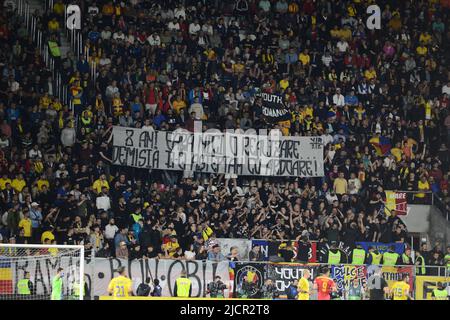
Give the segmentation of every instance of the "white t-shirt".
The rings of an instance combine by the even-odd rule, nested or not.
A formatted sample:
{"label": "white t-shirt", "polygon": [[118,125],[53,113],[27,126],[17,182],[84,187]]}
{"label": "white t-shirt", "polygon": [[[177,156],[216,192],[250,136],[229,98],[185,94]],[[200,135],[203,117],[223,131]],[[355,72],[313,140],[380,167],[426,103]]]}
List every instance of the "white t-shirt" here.
{"label": "white t-shirt", "polygon": [[172,22],[174,21],[172,21],[168,23],[168,29],[171,31],[176,30],[176,31],[180,30],[180,26],[178,22],[174,23]]}
{"label": "white t-shirt", "polygon": [[450,96],[450,86],[446,85],[442,87],[442,94],[446,94]]}
{"label": "white t-shirt", "polygon": [[346,41],[342,41],[342,40],[337,43],[337,47],[340,52],[346,52],[349,46],[349,45]]}
{"label": "white t-shirt", "polygon": [[106,240],[107,239],[114,239],[114,237],[117,231],[119,230],[117,226],[109,224],[105,226],[105,232],[104,232]]}
{"label": "white t-shirt", "polygon": [[189,26],[189,34],[196,34],[201,30],[201,26],[199,24],[191,23]]}
{"label": "white t-shirt", "polygon": [[96,205],[97,209],[102,209],[106,211],[110,209],[111,207],[111,202],[109,197],[105,195],[97,197],[96,201]]}

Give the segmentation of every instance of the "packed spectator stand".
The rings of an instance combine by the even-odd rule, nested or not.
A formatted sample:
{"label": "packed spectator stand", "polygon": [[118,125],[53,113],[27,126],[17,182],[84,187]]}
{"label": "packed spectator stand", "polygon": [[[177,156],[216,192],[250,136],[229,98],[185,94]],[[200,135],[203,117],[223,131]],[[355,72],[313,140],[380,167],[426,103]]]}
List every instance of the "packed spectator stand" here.
{"label": "packed spectator stand", "polygon": [[[384,190],[423,191],[412,196],[417,203],[427,203],[431,191],[441,199],[443,210],[448,210],[450,202],[448,193],[450,128],[449,1],[376,1],[382,10],[382,30],[368,30],[365,25],[367,1],[251,1],[87,1],[72,1],[81,7],[83,45],[78,55],[55,56],[54,66],[68,90],[67,99],[56,99],[52,76],[19,16],[5,8],[0,13],[0,34],[1,200],[2,217],[0,233],[3,243],[83,244],[98,257],[193,259],[217,259],[210,238],[285,239],[343,243],[352,249],[357,241],[408,243],[409,239],[405,224],[395,214],[385,215],[383,201]],[[170,131],[182,127],[192,131],[195,121],[202,121],[204,128],[235,129],[261,128],[280,129],[285,136],[321,136],[325,142],[325,176],[320,178],[289,178],[218,175],[140,169],[111,165],[111,126],[122,126]],[[291,120],[267,124],[252,97],[253,88],[282,95],[292,115]],[[64,7],[67,1],[56,0],[48,11],[33,13],[46,40],[60,43],[65,32]],[[371,142],[374,137],[390,140],[390,152],[382,154]],[[444,265],[444,251],[436,255],[426,252],[427,264]],[[0,1],[2,9],[10,1]]]}

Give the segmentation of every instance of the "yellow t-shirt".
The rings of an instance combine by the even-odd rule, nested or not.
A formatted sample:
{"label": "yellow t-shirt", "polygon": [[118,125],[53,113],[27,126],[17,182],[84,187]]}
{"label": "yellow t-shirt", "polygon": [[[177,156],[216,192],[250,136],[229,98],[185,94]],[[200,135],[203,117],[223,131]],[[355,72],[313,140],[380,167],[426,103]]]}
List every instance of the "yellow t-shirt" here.
{"label": "yellow t-shirt", "polygon": [[100,193],[102,188],[105,187],[109,190],[110,189],[109,184],[107,181],[108,180],[103,180],[97,179],[93,184],[93,188],[96,193]]}
{"label": "yellow t-shirt", "polygon": [[45,238],[46,239],[50,239],[48,240],[52,241],[56,238],[55,237],[51,231],[46,231],[42,233],[41,238],[41,243],[45,244],[44,243]]}
{"label": "yellow t-shirt", "polygon": [[281,79],[283,80],[280,80],[279,84],[281,89],[284,90],[286,90],[289,86],[289,80]]}
{"label": "yellow t-shirt", "polygon": [[49,181],[47,180],[43,180],[41,179],[37,181],[37,186],[39,191],[42,191],[42,189],[44,185],[47,186],[48,189],[50,186]]}
{"label": "yellow t-shirt", "polygon": [[113,278],[110,282],[108,287],[108,291],[113,290],[113,294],[114,299],[119,299],[129,297],[129,292],[132,291],[132,280],[124,276],[120,276]]}
{"label": "yellow t-shirt", "polygon": [[58,15],[62,15],[64,13],[65,7],[64,9],[64,4],[62,3],[57,3],[55,4],[54,4],[53,8],[53,12]]}
{"label": "yellow t-shirt", "polygon": [[166,249],[171,257],[175,254],[177,250],[180,246],[178,242],[173,243],[172,241],[168,241],[163,247],[165,251]]}
{"label": "yellow t-shirt", "polygon": [[52,31],[55,31],[59,29],[59,23],[56,21],[49,21],[48,24],[48,29]]}
{"label": "yellow t-shirt", "polygon": [[17,192],[21,192],[26,185],[26,184],[25,180],[21,179],[23,180],[14,179],[11,184],[11,185]]}
{"label": "yellow t-shirt", "polygon": [[347,183],[346,179],[342,178],[336,178],[334,182],[334,185],[336,194],[345,194],[347,190]]}
{"label": "yellow t-shirt", "polygon": [[407,300],[407,292],[409,291],[410,287],[410,285],[402,281],[401,281],[394,283],[394,285],[392,287],[393,296],[393,300]]}
{"label": "yellow t-shirt", "polygon": [[[298,300],[309,300],[309,287],[310,287],[308,279],[302,278],[299,280],[298,287]],[[303,293],[306,292],[308,293]]]}
{"label": "yellow t-shirt", "polygon": [[173,109],[174,109],[177,115],[179,115],[182,109],[185,108],[186,108],[186,104],[183,100],[179,101],[175,100],[172,105],[173,105]]}
{"label": "yellow t-shirt", "polygon": [[431,35],[427,33],[422,33],[419,37],[419,42],[426,44],[429,44],[431,41]]}
{"label": "yellow t-shirt", "polygon": [[301,64],[306,65],[310,63],[310,56],[308,54],[300,53],[299,56],[299,60],[303,63]]}
{"label": "yellow t-shirt", "polygon": [[27,219],[23,218],[25,219],[21,219],[19,223],[19,228],[23,228],[24,230],[24,237],[31,237],[32,226],[31,219],[29,218]]}
{"label": "yellow t-shirt", "polygon": [[427,47],[423,46],[418,46],[416,50],[417,54],[422,55],[426,55],[427,51],[428,51]]}
{"label": "yellow t-shirt", "polygon": [[[421,190],[428,190],[430,189],[430,185],[429,185],[428,181],[423,182],[420,180],[419,179],[418,185],[418,189]],[[416,197],[423,198],[425,197],[425,194],[423,193],[418,193],[414,196]]]}
{"label": "yellow t-shirt", "polygon": [[7,183],[11,184],[12,182],[12,180],[8,178],[4,179],[5,178],[0,178],[0,188],[1,190],[5,190],[6,186]]}
{"label": "yellow t-shirt", "polygon": [[376,71],[374,70],[370,71],[372,70],[366,70],[364,74],[364,75],[367,80],[372,80],[370,79],[376,78]]}

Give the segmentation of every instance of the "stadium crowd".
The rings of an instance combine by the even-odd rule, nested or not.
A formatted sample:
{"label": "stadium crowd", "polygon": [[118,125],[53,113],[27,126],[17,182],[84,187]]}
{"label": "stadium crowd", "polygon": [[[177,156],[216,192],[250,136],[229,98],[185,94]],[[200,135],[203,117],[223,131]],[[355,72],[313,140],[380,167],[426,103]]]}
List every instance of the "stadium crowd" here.
{"label": "stadium crowd", "polygon": [[[72,54],[56,60],[55,66],[69,87],[71,105],[64,105],[55,95],[54,80],[21,20],[9,10],[0,10],[0,204],[2,215],[0,232],[3,242],[34,243],[83,244],[99,257],[147,258],[225,259],[227,254],[214,244],[214,238],[298,239],[303,236],[316,241],[342,242],[353,248],[355,241],[408,242],[407,229],[395,213],[387,217],[383,209],[384,190],[424,191],[413,196],[415,201],[426,202],[429,190],[439,195],[448,211],[450,121],[449,1],[376,1],[382,10],[381,31],[366,28],[366,5],[374,1],[273,0],[201,1],[86,1],[75,1],[82,9],[82,28],[85,44],[79,60]],[[202,121],[204,128],[236,129],[261,128],[280,129],[284,135],[322,136],[325,143],[325,176],[321,178],[290,178],[208,175],[186,172],[166,172],[115,166],[111,163],[111,129],[115,125],[156,130],[172,130],[182,127],[192,130],[194,121]],[[293,118],[277,123],[267,123],[251,93],[254,88],[283,96]],[[59,42],[64,35],[64,0],[55,0],[53,8],[47,12],[35,12],[46,38]],[[427,263],[443,264],[444,252],[426,253]],[[391,151],[384,154],[369,141],[389,141]],[[236,252],[230,252],[228,258],[236,259]],[[91,72],[94,65],[97,71],[94,79]]]}

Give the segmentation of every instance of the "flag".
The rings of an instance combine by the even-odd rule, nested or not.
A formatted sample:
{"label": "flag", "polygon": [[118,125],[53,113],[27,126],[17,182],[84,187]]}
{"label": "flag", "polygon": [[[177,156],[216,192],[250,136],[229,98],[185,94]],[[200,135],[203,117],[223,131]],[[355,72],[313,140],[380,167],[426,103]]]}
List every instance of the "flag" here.
{"label": "flag", "polygon": [[381,136],[374,136],[376,137],[372,137],[369,141],[375,149],[378,156],[381,156],[385,155],[389,152],[391,148],[391,144],[389,139],[385,137]]}
{"label": "flag", "polygon": [[398,215],[407,215],[408,211],[407,201],[406,194],[405,192],[390,191],[386,190],[385,193],[386,194],[385,213],[387,216],[391,216],[391,211],[395,210]]}
{"label": "flag", "polygon": [[8,259],[1,259],[0,262],[0,294],[13,294],[13,287],[11,263]]}

